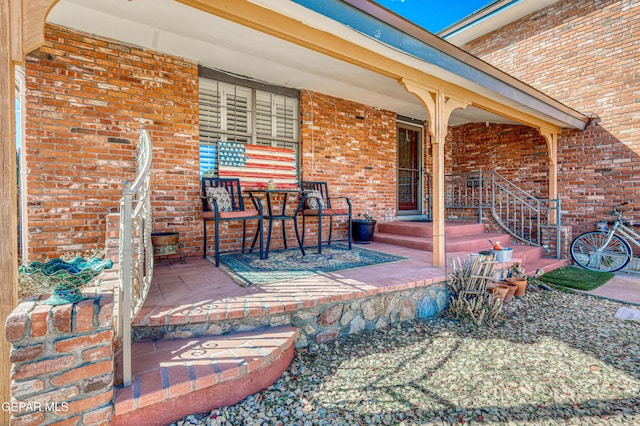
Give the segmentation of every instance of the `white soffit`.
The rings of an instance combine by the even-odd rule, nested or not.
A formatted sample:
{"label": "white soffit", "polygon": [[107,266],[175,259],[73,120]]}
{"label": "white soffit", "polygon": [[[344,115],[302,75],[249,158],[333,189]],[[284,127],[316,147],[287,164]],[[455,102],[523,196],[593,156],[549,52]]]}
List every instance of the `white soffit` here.
{"label": "white soffit", "polygon": [[[52,10],[48,18],[48,22],[186,58],[207,67],[218,69],[272,84],[315,91],[392,111],[405,116],[426,120],[426,112],[415,96],[406,92],[395,80],[246,27],[200,11],[171,0],[61,0]],[[537,111],[527,109],[488,90],[451,73],[372,39],[328,18],[287,0],[254,1],[320,30],[329,32],[435,76],[467,88],[487,97],[520,109],[535,116],[541,116]],[[455,110],[451,118],[450,125],[464,124],[469,122],[516,123],[509,119],[469,106],[465,111]]]}

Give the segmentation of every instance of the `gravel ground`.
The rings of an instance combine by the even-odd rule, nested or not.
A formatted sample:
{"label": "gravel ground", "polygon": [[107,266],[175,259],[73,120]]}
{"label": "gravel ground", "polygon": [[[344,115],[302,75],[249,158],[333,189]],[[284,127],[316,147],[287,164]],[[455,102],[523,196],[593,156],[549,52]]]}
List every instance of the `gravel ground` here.
{"label": "gravel ground", "polygon": [[532,291],[506,305],[501,318],[491,327],[479,328],[443,318],[425,322],[415,321],[371,332],[365,332],[296,352],[291,366],[275,384],[237,404],[182,419],[176,425],[354,425],[477,424],[481,423],[543,425],[557,424],[580,425],[603,424],[640,425],[640,323],[615,319],[614,315],[621,304],[584,295],[554,291]]}

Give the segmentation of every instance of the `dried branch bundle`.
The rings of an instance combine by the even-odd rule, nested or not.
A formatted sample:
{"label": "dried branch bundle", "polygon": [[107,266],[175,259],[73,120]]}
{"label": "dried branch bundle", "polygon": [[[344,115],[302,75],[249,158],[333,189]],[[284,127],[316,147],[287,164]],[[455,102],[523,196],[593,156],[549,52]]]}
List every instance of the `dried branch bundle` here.
{"label": "dried branch bundle", "polygon": [[453,270],[449,275],[448,285],[451,292],[449,307],[449,312],[461,320],[470,320],[478,326],[496,319],[502,310],[502,302],[497,296],[487,290],[488,286],[493,280],[493,270],[496,262],[485,256],[480,255],[472,259],[455,259],[451,261]]}

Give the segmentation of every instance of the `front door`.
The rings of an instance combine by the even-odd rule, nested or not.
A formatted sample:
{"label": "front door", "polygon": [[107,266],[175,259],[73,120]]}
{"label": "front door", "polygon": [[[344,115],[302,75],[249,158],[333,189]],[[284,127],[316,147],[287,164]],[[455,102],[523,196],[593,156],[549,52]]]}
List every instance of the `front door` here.
{"label": "front door", "polygon": [[413,215],[422,214],[422,181],[421,177],[422,159],[421,153],[422,139],[422,128],[402,123],[398,123],[397,132],[397,187],[398,215]]}

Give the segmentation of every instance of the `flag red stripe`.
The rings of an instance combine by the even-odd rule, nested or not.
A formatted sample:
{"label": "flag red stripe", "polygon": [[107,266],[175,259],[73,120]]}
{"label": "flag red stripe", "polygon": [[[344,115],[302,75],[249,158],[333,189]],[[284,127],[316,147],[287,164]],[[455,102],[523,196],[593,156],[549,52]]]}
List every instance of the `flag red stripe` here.
{"label": "flag red stripe", "polygon": [[219,177],[227,177],[240,178],[243,186],[250,187],[266,187],[269,180],[273,178],[278,188],[293,188],[297,187],[297,169],[296,164],[295,151],[284,148],[277,148],[259,145],[252,145],[246,145],[246,167],[222,166],[219,167]]}

